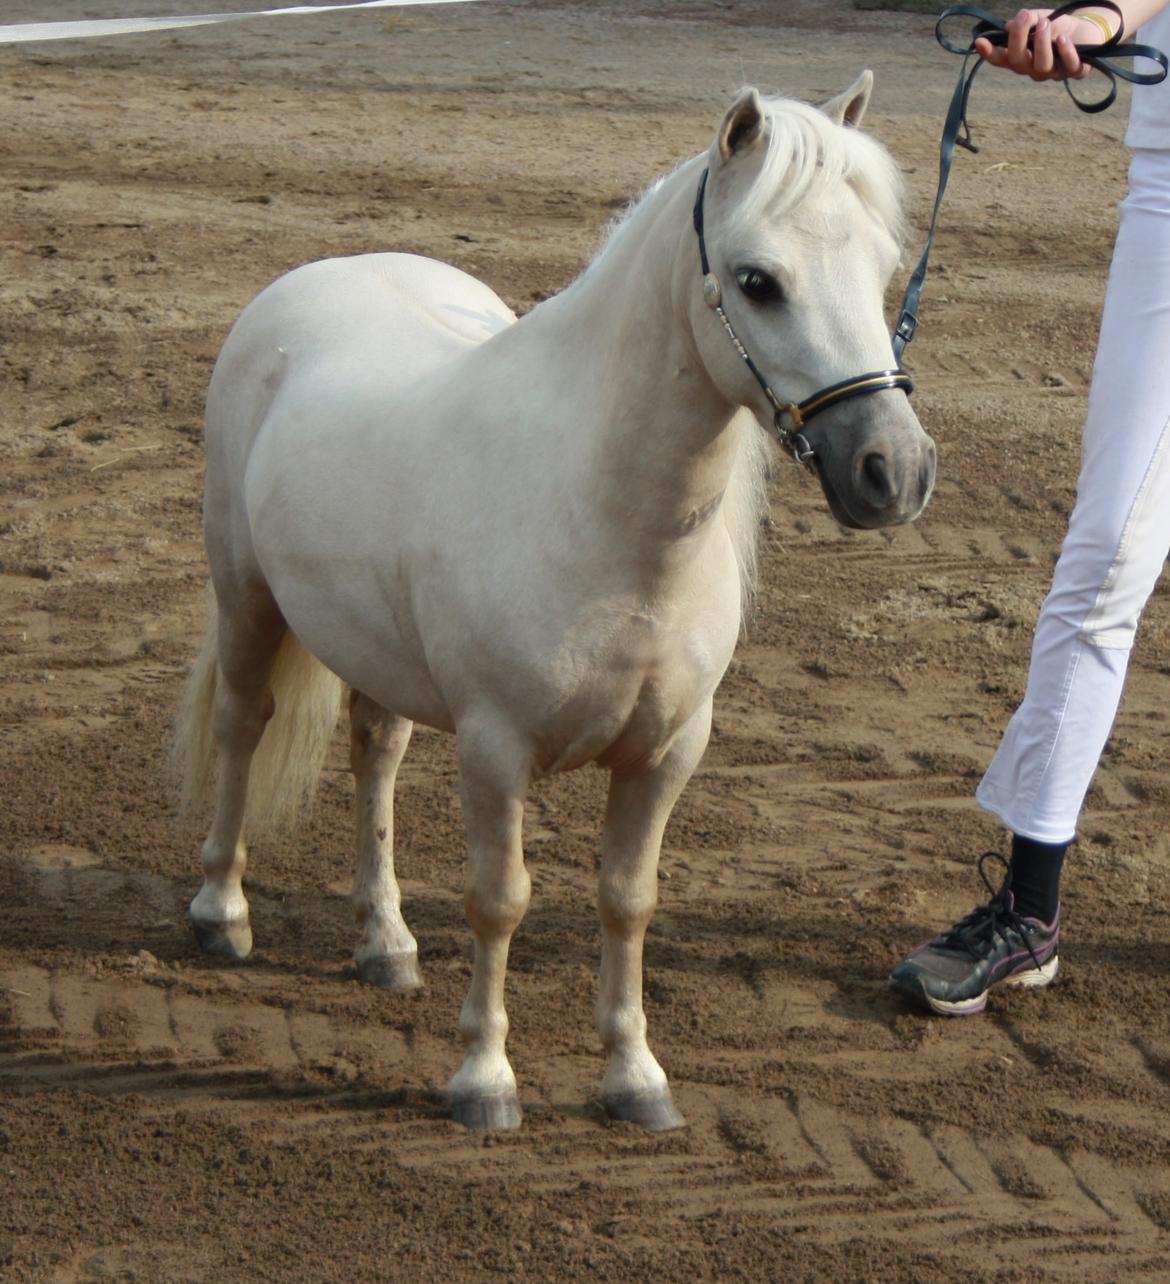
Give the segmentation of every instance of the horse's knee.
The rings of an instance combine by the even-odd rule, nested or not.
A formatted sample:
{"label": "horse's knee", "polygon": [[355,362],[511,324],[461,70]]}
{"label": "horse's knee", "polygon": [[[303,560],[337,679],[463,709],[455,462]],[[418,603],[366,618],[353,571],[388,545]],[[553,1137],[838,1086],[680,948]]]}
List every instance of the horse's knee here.
{"label": "horse's knee", "polygon": [[477,937],[492,939],[511,935],[520,924],[528,907],[530,898],[527,894],[506,896],[495,893],[487,895],[469,891],[465,897],[465,911],[468,922]]}
{"label": "horse's knee", "polygon": [[520,923],[529,906],[531,895],[531,878],[521,860],[514,868],[502,871],[482,870],[469,875],[465,889],[465,910],[468,921],[476,935],[489,936],[510,935]]}
{"label": "horse's knee", "polygon": [[644,930],[652,917],[657,905],[657,879],[656,874],[653,883],[643,879],[636,882],[603,874],[599,882],[598,906],[599,914],[603,927],[620,935],[627,936]]}

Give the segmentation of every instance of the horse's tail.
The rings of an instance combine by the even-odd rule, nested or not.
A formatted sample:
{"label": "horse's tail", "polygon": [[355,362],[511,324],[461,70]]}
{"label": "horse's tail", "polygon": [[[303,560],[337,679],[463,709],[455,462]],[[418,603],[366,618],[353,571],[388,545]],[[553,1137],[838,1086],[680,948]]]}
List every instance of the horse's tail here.
{"label": "horse's tail", "polygon": [[281,642],[269,684],[276,706],[253,761],[248,793],[247,824],[251,833],[287,830],[312,804],[338,721],[346,689],[344,683],[305,648],[290,629]]}
{"label": "horse's tail", "polygon": [[[341,709],[345,688],[341,680],[309,653],[289,629],[280,644],[269,683],[275,709],[253,758],[249,778],[246,822],[249,833],[274,832],[290,828],[313,800]],[[218,610],[214,592],[209,589],[207,622],[201,646],[183,691],[172,740],[171,767],[181,811],[189,812],[202,801],[210,781],[214,752],[214,725],[218,667]]]}

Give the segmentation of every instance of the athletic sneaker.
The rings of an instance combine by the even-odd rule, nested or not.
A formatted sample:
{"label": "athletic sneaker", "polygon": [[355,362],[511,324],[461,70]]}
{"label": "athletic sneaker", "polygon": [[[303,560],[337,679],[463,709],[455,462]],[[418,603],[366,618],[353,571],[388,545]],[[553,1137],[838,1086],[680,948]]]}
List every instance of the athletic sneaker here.
{"label": "athletic sneaker", "polygon": [[[1059,907],[1051,925],[1016,913],[1008,875],[998,892],[943,934],[917,947],[890,975],[890,987],[939,1014],[955,1016],[974,1015],[984,1010],[989,990],[998,985],[1044,987],[1054,980],[1058,972]],[[1008,864],[998,853],[988,852],[979,858],[979,872],[990,893],[994,889],[983,868],[989,858]]]}

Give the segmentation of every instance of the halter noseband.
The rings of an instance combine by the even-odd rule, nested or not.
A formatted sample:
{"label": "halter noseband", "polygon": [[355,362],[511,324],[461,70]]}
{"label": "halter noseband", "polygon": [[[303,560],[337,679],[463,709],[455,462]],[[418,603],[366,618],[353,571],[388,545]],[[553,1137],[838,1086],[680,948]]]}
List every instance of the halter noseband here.
{"label": "halter noseband", "polygon": [[[704,195],[709,171],[705,168],[700,182],[693,212],[693,221],[698,240],[703,278],[704,301],[715,311],[734,347],[762,389],[775,412],[774,428],[781,445],[791,450],[797,462],[809,462],[815,453],[801,431],[811,418],[832,406],[851,398],[893,388],[902,388],[908,396],[914,386],[910,378],[900,367],[871,372],[825,387],[801,402],[785,401],[776,394],[735,333],[722,305],[722,292],[719,278],[710,269],[704,234]],[[791,426],[784,422],[786,416]]]}

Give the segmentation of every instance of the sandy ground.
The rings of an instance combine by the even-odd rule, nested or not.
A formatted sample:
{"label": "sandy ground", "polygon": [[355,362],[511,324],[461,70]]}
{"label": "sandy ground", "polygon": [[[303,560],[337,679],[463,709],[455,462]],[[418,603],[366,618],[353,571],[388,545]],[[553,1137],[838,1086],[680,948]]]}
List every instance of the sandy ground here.
{"label": "sandy ground", "polygon": [[[320,256],[394,247],[434,254],[483,277],[519,310],[569,282],[596,249],[608,218],[657,173],[703,147],[739,84],[823,99],[871,65],[879,80],[869,123],[905,168],[916,247],[932,196],[937,130],[956,67],[932,42],[929,19],[825,3],[530,2],[242,24],[184,35],[0,50],[0,782],[0,1277],[23,1282],[445,1279],[1160,1280],[1170,1277],[1170,939],[1169,620],[1164,599],[1151,604],[1125,705],[1070,857],[1062,978],[1048,993],[997,996],[984,1019],[948,1024],[909,1012],[886,991],[885,974],[905,949],[982,898],[973,858],[1000,839],[970,795],[1022,687],[1031,628],[1074,493],[1079,425],[1124,161],[1121,115],[1078,117],[1057,90],[989,77],[975,92],[980,155],[959,157],[912,367],[918,411],[941,448],[937,497],[917,525],[886,534],[850,534],[830,520],[816,486],[793,468],[777,468],[758,612],[719,697],[713,743],[666,834],[660,907],[647,946],[651,1035],[690,1127],[655,1138],[605,1121],[596,1102],[594,861],[604,780],[592,771],[540,785],[526,835],[535,902],[515,941],[508,1002],[526,1120],[517,1134],[475,1137],[446,1120],[440,1091],[460,1055],[454,1024],[469,972],[452,745],[439,734],[418,733],[399,787],[400,869],[428,988],[407,998],[363,988],[351,975],[349,779],[340,734],[313,821],[288,841],[256,845],[249,870],[257,953],[239,968],[201,958],[186,927],[184,906],[198,884],[195,833],[175,824],[159,770],[168,721],[202,621],[200,402],[218,346],[241,305],[284,269]],[[158,11],[156,0],[102,7],[63,0],[51,15]],[[37,0],[8,0],[5,21],[47,16]]]}

